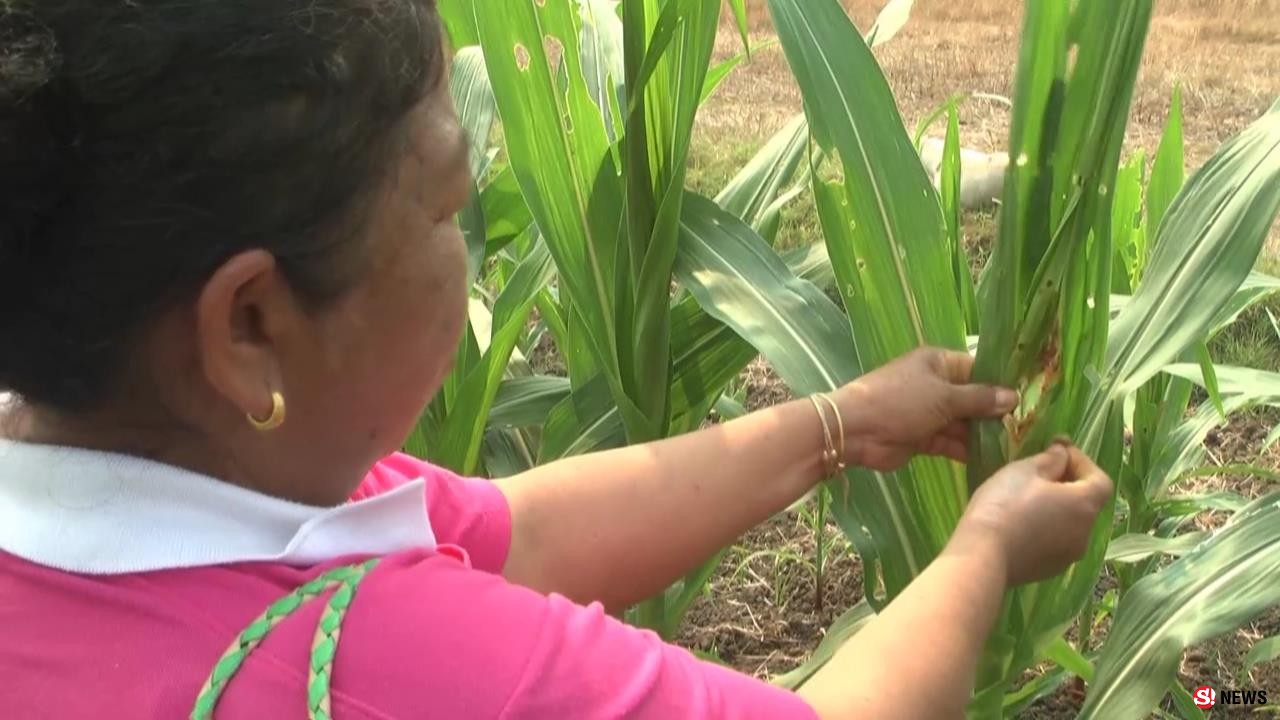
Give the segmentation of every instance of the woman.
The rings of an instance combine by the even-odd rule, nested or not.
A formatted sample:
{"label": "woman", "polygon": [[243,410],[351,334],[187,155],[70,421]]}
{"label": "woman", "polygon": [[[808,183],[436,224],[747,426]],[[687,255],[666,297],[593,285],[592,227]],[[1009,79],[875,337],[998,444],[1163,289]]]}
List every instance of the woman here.
{"label": "woman", "polygon": [[[555,462],[495,483],[463,478],[395,452],[447,372],[465,315],[464,247],[452,218],[468,196],[466,145],[447,95],[438,18],[429,0],[9,0],[0,11],[0,386],[14,395],[0,419],[0,716],[15,718],[291,717],[382,718],[919,718],[956,715],[969,697],[979,651],[1006,587],[1057,573],[1082,552],[1092,520],[1111,492],[1110,482],[1082,453],[1060,447],[1002,470],[976,494],[950,544],[913,584],[796,695],[707,663],[605,614],[652,595],[746,530],[805,494],[824,474],[824,449],[843,448],[842,462],[890,470],[919,452],[963,457],[966,419],[1001,416],[1017,403],[1014,392],[968,384],[968,357],[929,349],[913,353],[812,404],[803,398],[680,438]],[[337,567],[348,585],[301,605],[297,591]]]}

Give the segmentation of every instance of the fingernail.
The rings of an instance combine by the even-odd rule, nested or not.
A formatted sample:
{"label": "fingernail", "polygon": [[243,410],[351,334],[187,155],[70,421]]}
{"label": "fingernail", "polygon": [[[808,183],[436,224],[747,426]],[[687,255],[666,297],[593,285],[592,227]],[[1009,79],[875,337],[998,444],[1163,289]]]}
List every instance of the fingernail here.
{"label": "fingernail", "polygon": [[1002,388],[997,391],[996,400],[999,407],[1006,410],[1012,409],[1017,406],[1019,399],[1018,393],[1012,389]]}
{"label": "fingernail", "polygon": [[1069,435],[1065,434],[1058,434],[1052,439],[1051,444],[1063,447],[1068,449],[1075,445]]}

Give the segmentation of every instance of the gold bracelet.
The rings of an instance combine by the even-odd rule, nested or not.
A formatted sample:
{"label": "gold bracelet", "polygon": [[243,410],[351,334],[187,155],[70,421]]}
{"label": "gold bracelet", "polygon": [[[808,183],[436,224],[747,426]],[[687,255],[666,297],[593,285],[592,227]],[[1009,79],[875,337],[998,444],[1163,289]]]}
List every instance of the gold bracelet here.
{"label": "gold bracelet", "polygon": [[836,419],[837,425],[837,436],[839,440],[839,446],[835,456],[836,461],[835,466],[836,472],[843,472],[847,466],[844,461],[845,455],[845,431],[842,416],[838,407],[832,398],[825,394],[819,394],[820,398],[829,404]]}
{"label": "gold bracelet", "polygon": [[831,434],[830,426],[818,397],[811,395],[809,398],[817,413],[823,428],[823,439],[824,447],[821,456],[826,478],[836,474],[838,466],[841,464]]}

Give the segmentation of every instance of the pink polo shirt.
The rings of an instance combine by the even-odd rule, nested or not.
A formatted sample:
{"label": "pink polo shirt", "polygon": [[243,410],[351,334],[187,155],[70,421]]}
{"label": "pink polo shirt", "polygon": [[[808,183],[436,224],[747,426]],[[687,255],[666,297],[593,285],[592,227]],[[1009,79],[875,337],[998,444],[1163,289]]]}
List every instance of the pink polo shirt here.
{"label": "pink polo shirt", "polygon": [[[66,449],[80,463],[54,463],[46,480],[59,490],[46,493],[29,476],[35,446],[0,444],[0,524],[0,590],[0,719],[45,718],[186,718],[199,687],[233,638],[270,603],[335,565],[370,555],[345,549],[382,548],[384,559],[363,582],[344,623],[333,675],[334,720],[413,718],[641,719],[716,718],[815,720],[816,714],[795,695],[711,663],[609,617],[597,603],[585,607],[508,583],[500,576],[511,538],[511,516],[503,495],[488,481],[465,479],[401,454],[377,465],[338,516],[314,520],[314,512],[202,483],[219,483],[173,469],[178,488],[186,483],[244,509],[223,517],[207,498],[168,528],[169,511],[148,520],[119,505],[122,498],[150,498],[171,487],[162,466],[149,465],[150,485],[133,486],[132,459],[120,460],[110,479],[79,495],[68,469],[83,473],[106,454]],[[304,718],[307,657],[322,603],[312,601],[274,630],[229,683],[214,718]],[[197,547],[207,537],[223,537],[247,558],[280,545],[283,559],[209,563],[225,556],[225,549]],[[424,496],[429,520],[409,534],[379,536],[395,513],[419,511]],[[91,524],[102,538],[78,537],[75,518],[110,510],[121,522]],[[395,495],[413,497],[415,481],[422,485],[410,509]],[[177,494],[156,507],[182,507]],[[185,542],[182,525],[198,535]],[[74,573],[55,566],[90,568]],[[60,550],[65,539],[80,547]]]}

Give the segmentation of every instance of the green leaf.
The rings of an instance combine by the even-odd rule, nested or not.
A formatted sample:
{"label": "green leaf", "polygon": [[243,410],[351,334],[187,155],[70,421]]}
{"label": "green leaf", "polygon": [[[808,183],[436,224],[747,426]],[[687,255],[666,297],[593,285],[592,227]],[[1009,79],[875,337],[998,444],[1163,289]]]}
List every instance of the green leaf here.
{"label": "green leaf", "polygon": [[1216,492],[1191,496],[1176,496],[1154,501],[1152,506],[1160,515],[1168,517],[1177,517],[1191,515],[1208,510],[1214,510],[1234,513],[1246,506],[1249,502],[1240,495],[1229,492]]}
{"label": "green leaf", "polygon": [[1107,549],[1106,558],[1108,562],[1130,563],[1139,562],[1155,555],[1182,555],[1192,550],[1207,538],[1207,532],[1192,532],[1174,537],[1159,537],[1142,534],[1125,534],[1111,541]]}
{"label": "green leaf", "polygon": [[891,40],[905,25],[909,19],[914,0],[889,0],[879,14],[867,36],[866,43],[871,47],[875,47]]}
{"label": "green leaf", "polygon": [[1224,412],[1210,405],[1200,407],[1182,422],[1168,432],[1158,435],[1152,448],[1150,463],[1146,470],[1143,498],[1153,500],[1163,495],[1168,488],[1201,462],[1205,455],[1203,443],[1210,431],[1222,425],[1226,417],[1256,402],[1254,395],[1231,396],[1224,400]]}
{"label": "green leaf", "polygon": [[715,92],[727,77],[744,61],[750,59],[752,53],[761,49],[767,48],[776,44],[776,40],[768,40],[753,47],[749,46],[743,51],[713,65],[710,69],[705,80],[700,102],[705,103]]}
{"label": "green leaf", "polygon": [[778,256],[741,222],[708,199],[690,195],[686,201],[676,273],[683,287],[687,287],[708,314],[727,325],[761,352],[795,392],[804,393],[833,389],[859,374],[842,313],[817,287],[793,276]]}
{"label": "green leaf", "polygon": [[512,476],[531,469],[536,463],[536,442],[528,437],[528,432],[524,430],[507,429],[486,431],[482,453],[486,477],[497,479]]}
{"label": "green leaf", "polygon": [[1178,194],[1163,222],[1143,282],[1116,321],[1107,351],[1107,363],[1114,387],[1111,392],[1120,396],[1131,392],[1206,334],[1252,270],[1280,204],[1280,103],[1275,104],[1265,116],[1223,145]]}
{"label": "green leaf", "polygon": [[[814,191],[828,251],[855,343],[857,365],[869,371],[923,344],[963,349],[966,339],[938,197],[908,137],[886,81],[871,52],[838,3],[827,0],[770,0],[769,5],[786,57],[799,84],[813,138],[824,152],[834,153],[843,172],[843,181],[814,181]],[[873,606],[893,597],[930,562],[948,538],[963,505],[964,487],[959,468],[942,460],[921,458],[894,476],[857,471],[830,486],[836,519],[858,548],[866,567],[878,566],[884,581],[884,599],[872,597]]]}
{"label": "green leaf", "polygon": [[529,230],[532,223],[532,217],[522,196],[514,174],[509,167],[495,175],[480,193],[481,210],[485,224],[485,257],[489,257],[500,251],[522,234]]}
{"label": "green leaf", "polygon": [[1213,361],[1206,342],[1198,342],[1194,347],[1206,390],[1214,406],[1218,411],[1221,417],[1225,420],[1227,414],[1223,404]]}
{"label": "green leaf", "polygon": [[1094,674],[1094,668],[1092,662],[1082,654],[1063,637],[1059,636],[1046,647],[1044,653],[1045,658],[1066,669],[1073,674],[1083,679],[1087,682],[1092,681]]}
{"label": "green leaf", "polygon": [[1273,482],[1280,482],[1280,472],[1253,464],[1241,463],[1223,465],[1211,465],[1193,469],[1183,474],[1180,479],[1199,477],[1211,477],[1225,475],[1235,475],[1252,476],[1266,479]]}
{"label": "green leaf", "polygon": [[496,113],[496,104],[486,68],[482,51],[477,47],[464,47],[454,56],[449,77],[450,94],[454,102],[461,125],[466,132],[470,147],[470,170],[473,178],[479,179],[484,176],[488,161],[487,154],[491,132]]}
{"label": "green leaf", "polygon": [[1127,294],[1138,284],[1147,259],[1147,251],[1142,209],[1143,191],[1142,185],[1145,157],[1139,150],[1117,174],[1111,226],[1115,261],[1112,277],[1112,291]]}
{"label": "green leaf", "polygon": [[808,127],[802,114],[789,120],[729,182],[715,198],[715,202],[725,211],[741,219],[754,228],[771,244],[776,231],[781,205],[778,201],[781,195],[784,202],[795,195],[783,195],[783,189],[791,181],[804,158],[804,153],[808,145]]}
{"label": "green leaf", "polygon": [[952,256],[952,270],[965,321],[966,331],[970,334],[978,334],[980,326],[974,283],[962,237],[962,215],[961,192],[962,183],[958,113],[953,102],[947,112],[948,120],[940,169],[940,190],[948,243]]}
{"label": "green leaf", "polygon": [[1054,693],[1072,676],[1065,668],[1058,666],[1050,669],[1026,683],[1017,690],[1007,693],[1003,699],[1002,714],[1004,718],[1021,718],[1029,707],[1037,701]]}
{"label": "green leaf", "polygon": [[1269,298],[1280,296],[1280,279],[1260,272],[1252,272],[1246,278],[1232,298],[1213,321],[1211,335],[1215,334],[1235,322],[1244,311]]}
{"label": "green leaf", "polygon": [[[1217,365],[1215,374],[1219,382],[1219,390],[1224,396],[1237,396],[1251,399],[1264,404],[1280,403],[1280,373],[1243,367]],[[1203,386],[1204,380],[1198,366],[1187,364],[1176,364],[1165,367],[1165,372],[1178,377],[1182,377]]]}
{"label": "green leaf", "polygon": [[1097,675],[1079,717],[1083,720],[1097,719],[1120,720],[1144,717],[1162,697],[1176,671],[1183,649],[1237,628],[1277,603],[1276,587],[1280,587],[1280,495],[1270,495],[1242,510],[1209,540],[1164,569],[1139,581],[1121,600],[1108,639],[1097,662]]}
{"label": "green leaf", "polygon": [[[624,385],[648,421],[648,430],[663,434],[670,419],[669,396],[654,389],[670,387],[670,328],[669,293],[678,242],[688,156],[694,123],[714,47],[721,4],[719,0],[690,0],[667,3],[656,21],[640,69],[636,71],[638,43],[628,38],[627,49],[628,91],[634,111],[629,113],[624,148],[626,184],[626,215],[633,289],[629,348],[619,354],[623,361]],[[646,16],[641,3],[624,4],[625,21]],[[643,431],[628,423],[628,438],[633,441],[649,439],[636,434]],[[638,28],[634,23],[628,23],[629,34]],[[650,64],[661,47],[659,61]]]}
{"label": "green leaf", "polygon": [[602,115],[610,142],[615,142],[620,137],[624,120],[619,109],[625,93],[625,77],[623,41],[623,27],[618,12],[618,0],[582,0],[580,9],[582,22],[582,61],[584,78],[589,93]]}
{"label": "green leaf", "polygon": [[750,53],[749,30],[749,19],[747,11],[746,0],[728,0],[730,6],[733,12],[744,50]]}
{"label": "green leaf", "polygon": [[832,624],[809,659],[794,670],[772,678],[771,683],[792,690],[799,688],[827,663],[842,646],[868,623],[875,618],[875,612],[865,599],[860,601],[840,615]]}
{"label": "green leaf", "polygon": [[1239,679],[1243,682],[1255,666],[1271,662],[1280,657],[1280,636],[1272,636],[1258,641],[1251,647],[1245,659],[1244,666],[1239,675]]}
{"label": "green leaf", "polygon": [[1169,113],[1153,163],[1151,177],[1146,191],[1147,225],[1155,238],[1166,213],[1182,187],[1184,180],[1184,169],[1181,97],[1181,88],[1175,85],[1173,92]]}
{"label": "green leaf", "polygon": [[467,285],[473,284],[486,253],[486,224],[476,180],[484,175],[488,164],[488,143],[495,115],[495,103],[480,49],[475,47],[464,47],[455,55],[449,77],[450,93],[456,107],[460,123],[467,135],[470,146],[470,170],[473,180],[470,198],[457,219],[467,247],[468,265]]}
{"label": "green leaf", "polygon": [[479,38],[473,8],[474,0],[438,0],[437,10],[443,21],[450,44],[455,50],[466,46],[479,44]]}
{"label": "green leaf", "polygon": [[473,474],[477,471],[484,434],[488,424],[489,413],[519,335],[522,331],[537,294],[551,279],[553,272],[552,262],[544,244],[539,244],[520,265],[496,301],[494,307],[491,337],[480,362],[464,376],[448,415],[440,429],[430,456],[431,460],[465,475]]}
{"label": "green leaf", "polygon": [[509,378],[502,381],[499,387],[488,416],[488,428],[493,429],[540,425],[554,406],[566,398],[571,390],[567,378],[539,375]]}
{"label": "green leaf", "polygon": [[1181,716],[1174,720],[1204,720],[1205,714],[1196,704],[1189,691],[1183,686],[1176,674],[1169,686],[1169,692]]}
{"label": "green leaf", "polygon": [[624,245],[624,197],[622,183],[603,118],[584,81],[580,48],[581,16],[569,3],[538,3],[531,0],[488,0],[475,6],[480,39],[503,126],[508,159],[529,210],[556,262],[566,331],[559,348],[571,367],[571,377],[586,379],[591,371],[600,371],[626,425],[642,436],[656,436],[662,419],[644,414],[623,381],[623,363],[630,363],[629,351],[623,351],[634,337],[618,324],[627,320],[626,303],[631,287],[618,282],[628,267]]}

